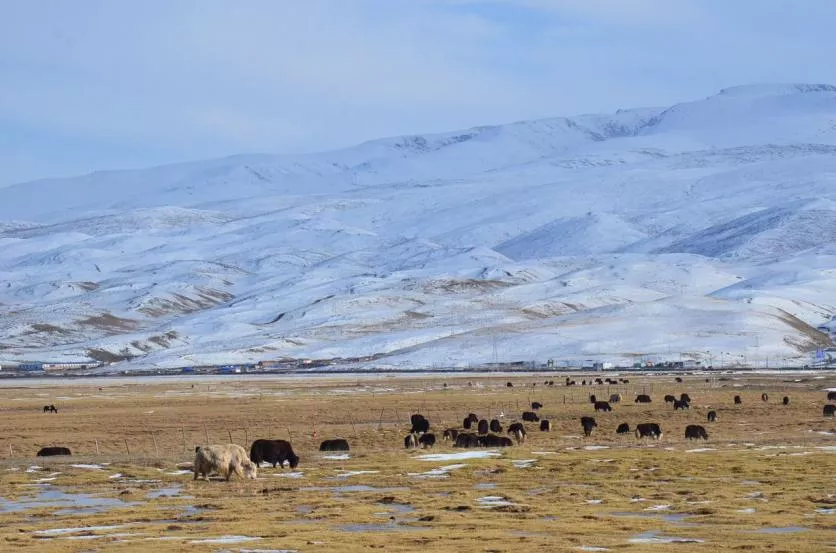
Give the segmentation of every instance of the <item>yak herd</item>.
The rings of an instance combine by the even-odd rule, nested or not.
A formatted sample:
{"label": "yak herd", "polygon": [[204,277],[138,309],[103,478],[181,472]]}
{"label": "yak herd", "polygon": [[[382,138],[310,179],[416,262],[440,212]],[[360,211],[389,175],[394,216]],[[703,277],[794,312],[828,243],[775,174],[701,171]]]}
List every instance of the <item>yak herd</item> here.
{"label": "yak herd", "polygon": [[[195,481],[201,476],[208,480],[209,474],[216,473],[227,481],[233,473],[242,478],[255,478],[259,466],[265,462],[274,466],[297,468],[300,458],[294,452],[290,441],[258,439],[252,443],[249,454],[240,446],[233,444],[196,446],[193,470]],[[525,443],[527,432],[523,422],[539,423],[539,430],[546,432],[552,430],[552,423],[536,414],[543,407],[542,403],[535,401],[530,404],[532,410],[521,412],[521,420],[510,423],[503,437],[503,423],[497,418],[489,420],[481,418],[474,413],[470,413],[463,419],[461,428],[447,428],[443,430],[442,440],[452,442],[453,448],[508,447]],[[430,432],[430,421],[421,414],[413,414],[410,419],[411,429],[404,439],[404,447],[408,449],[433,447],[436,443],[436,435]],[[656,422],[638,423],[632,431],[628,423],[622,421],[614,431],[618,435],[634,433],[637,438],[661,439],[663,433],[661,426]],[[598,400],[595,395],[590,395],[589,400],[596,412],[612,412],[612,404],[621,402],[621,394],[612,394],[607,401]],[[322,440],[319,450],[323,452],[349,452],[349,444],[344,438]],[[691,399],[687,393],[682,393],[679,398],[672,395],[664,395],[664,403],[673,405],[673,411],[690,409]],[[684,438],[708,440],[708,433],[702,425],[686,425]],[[42,447],[37,453],[38,457],[71,455],[70,449],[62,446]],[[594,417],[582,416],[579,421],[585,437],[589,437],[598,426]],[[825,417],[836,417],[836,405],[829,403],[824,405],[822,413]],[[648,394],[638,394],[634,400],[635,404],[645,404],[653,402]],[[717,422],[717,412],[711,409],[707,414],[707,422],[712,423]],[[54,405],[43,406],[43,412],[59,412]],[[828,391],[827,401],[836,401],[836,391]],[[741,395],[734,395],[734,405],[742,404]],[[789,396],[783,396],[782,405],[789,405]],[[763,392],[761,400],[768,403],[768,395]],[[574,381],[567,380],[567,385],[574,385]]]}

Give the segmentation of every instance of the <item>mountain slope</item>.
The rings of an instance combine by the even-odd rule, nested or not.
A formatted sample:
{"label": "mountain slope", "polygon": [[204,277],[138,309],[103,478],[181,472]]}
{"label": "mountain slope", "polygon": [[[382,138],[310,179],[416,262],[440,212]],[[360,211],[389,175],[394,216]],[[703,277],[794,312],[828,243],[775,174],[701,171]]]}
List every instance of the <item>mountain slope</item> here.
{"label": "mountain slope", "polygon": [[33,182],[0,189],[0,359],[136,356],[133,366],[289,358],[376,357],[368,366],[428,367],[555,358],[575,362],[591,358],[630,361],[641,357],[739,360],[806,360],[813,349],[830,346],[829,324],[836,309],[836,88],[820,85],[765,85],[727,89],[707,99],[672,106],[499,125],[434,135],[388,138],[333,152],[301,156],[252,155],[148,169]]}

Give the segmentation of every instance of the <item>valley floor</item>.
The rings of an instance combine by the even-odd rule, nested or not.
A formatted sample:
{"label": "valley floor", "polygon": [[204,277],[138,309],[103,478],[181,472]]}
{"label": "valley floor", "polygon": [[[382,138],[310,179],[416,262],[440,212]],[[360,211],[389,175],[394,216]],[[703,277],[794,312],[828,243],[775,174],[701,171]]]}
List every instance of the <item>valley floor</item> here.
{"label": "valley floor", "polygon": [[[0,389],[0,550],[5,551],[311,551],[527,551],[764,551],[820,552],[836,546],[836,419],[821,417],[827,389],[836,387],[836,373],[730,375],[706,382],[705,377],[629,376],[629,385],[563,387],[564,375],[465,376],[276,378],[102,379],[13,384]],[[290,439],[302,460],[296,469],[261,467],[257,480],[194,481],[189,470],[195,444],[233,442],[248,448],[254,438]],[[500,417],[506,428],[534,400],[545,405],[539,415],[552,421],[553,431],[540,433],[532,422],[526,444],[504,449],[459,450],[440,440],[443,427],[458,427],[469,411],[486,418]],[[424,413],[440,441],[431,451],[403,449],[411,413]],[[614,433],[620,423],[659,422],[665,433],[661,441],[646,442]],[[352,445],[348,455],[319,453],[320,440],[344,436]],[[593,413],[588,394],[604,399],[614,392],[624,396],[612,413]],[[686,392],[694,399],[690,410],[674,412],[662,396]],[[687,424],[702,424],[710,434],[707,442],[689,442],[682,437]],[[71,448],[73,457],[35,458],[37,449],[55,444]],[[599,426],[590,438],[583,438],[578,418],[594,415]],[[638,393],[651,394],[652,405],[632,403]],[[40,412],[48,403],[58,406],[58,415]],[[705,423],[710,408],[718,412],[716,423]],[[732,404],[736,394],[742,395],[743,405]]]}

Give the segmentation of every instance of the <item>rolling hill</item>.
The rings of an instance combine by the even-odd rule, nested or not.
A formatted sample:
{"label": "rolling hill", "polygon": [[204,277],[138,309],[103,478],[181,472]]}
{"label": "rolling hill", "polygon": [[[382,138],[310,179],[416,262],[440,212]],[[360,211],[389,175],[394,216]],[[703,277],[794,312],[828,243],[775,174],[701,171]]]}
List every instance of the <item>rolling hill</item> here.
{"label": "rolling hill", "polygon": [[374,358],[350,366],[419,369],[499,362],[667,359],[693,359],[712,364],[805,362],[814,349],[832,346],[836,311],[836,87],[825,85],[754,85],[727,89],[709,98],[671,106],[489,126],[441,134],[387,138],[339,151],[297,156],[249,155],[133,171],[102,172],[75,178],[43,180],[0,188],[0,360],[132,357],[122,368],[293,358]]}

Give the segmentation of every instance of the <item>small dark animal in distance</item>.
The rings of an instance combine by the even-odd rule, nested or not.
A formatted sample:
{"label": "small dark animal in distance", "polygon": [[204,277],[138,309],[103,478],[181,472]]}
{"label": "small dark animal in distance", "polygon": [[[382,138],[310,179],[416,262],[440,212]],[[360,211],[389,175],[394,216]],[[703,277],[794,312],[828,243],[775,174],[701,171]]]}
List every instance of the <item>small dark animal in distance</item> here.
{"label": "small dark animal in distance", "polygon": [[648,437],[659,440],[662,436],[662,432],[660,426],[656,423],[641,423],[636,426],[635,434],[637,438]]}
{"label": "small dark animal in distance", "polygon": [[685,431],[685,438],[690,440],[695,439],[702,439],[707,440],[708,436],[706,431],[704,427],[700,425],[687,425]]}
{"label": "small dark animal in distance", "polygon": [[581,423],[585,436],[587,437],[591,436],[593,429],[598,426],[594,418],[584,416],[586,417],[581,417]]}
{"label": "small dark animal in distance", "polygon": [[346,439],[331,439],[329,440],[325,440],[320,444],[319,451],[349,451],[349,445]]}
{"label": "small dark animal in distance", "polygon": [[46,447],[42,448],[37,452],[36,456],[40,457],[51,456],[59,456],[63,455],[70,456],[71,454],[70,449],[66,447],[56,446]]}
{"label": "small dark animal in distance", "polygon": [[522,413],[522,420],[524,421],[531,422],[535,422],[539,421],[539,418],[536,413],[529,411],[527,411]]}
{"label": "small dark animal in distance", "polygon": [[430,433],[426,433],[421,435],[418,439],[419,444],[424,448],[430,448],[434,446],[436,442],[436,438],[435,434]]}

